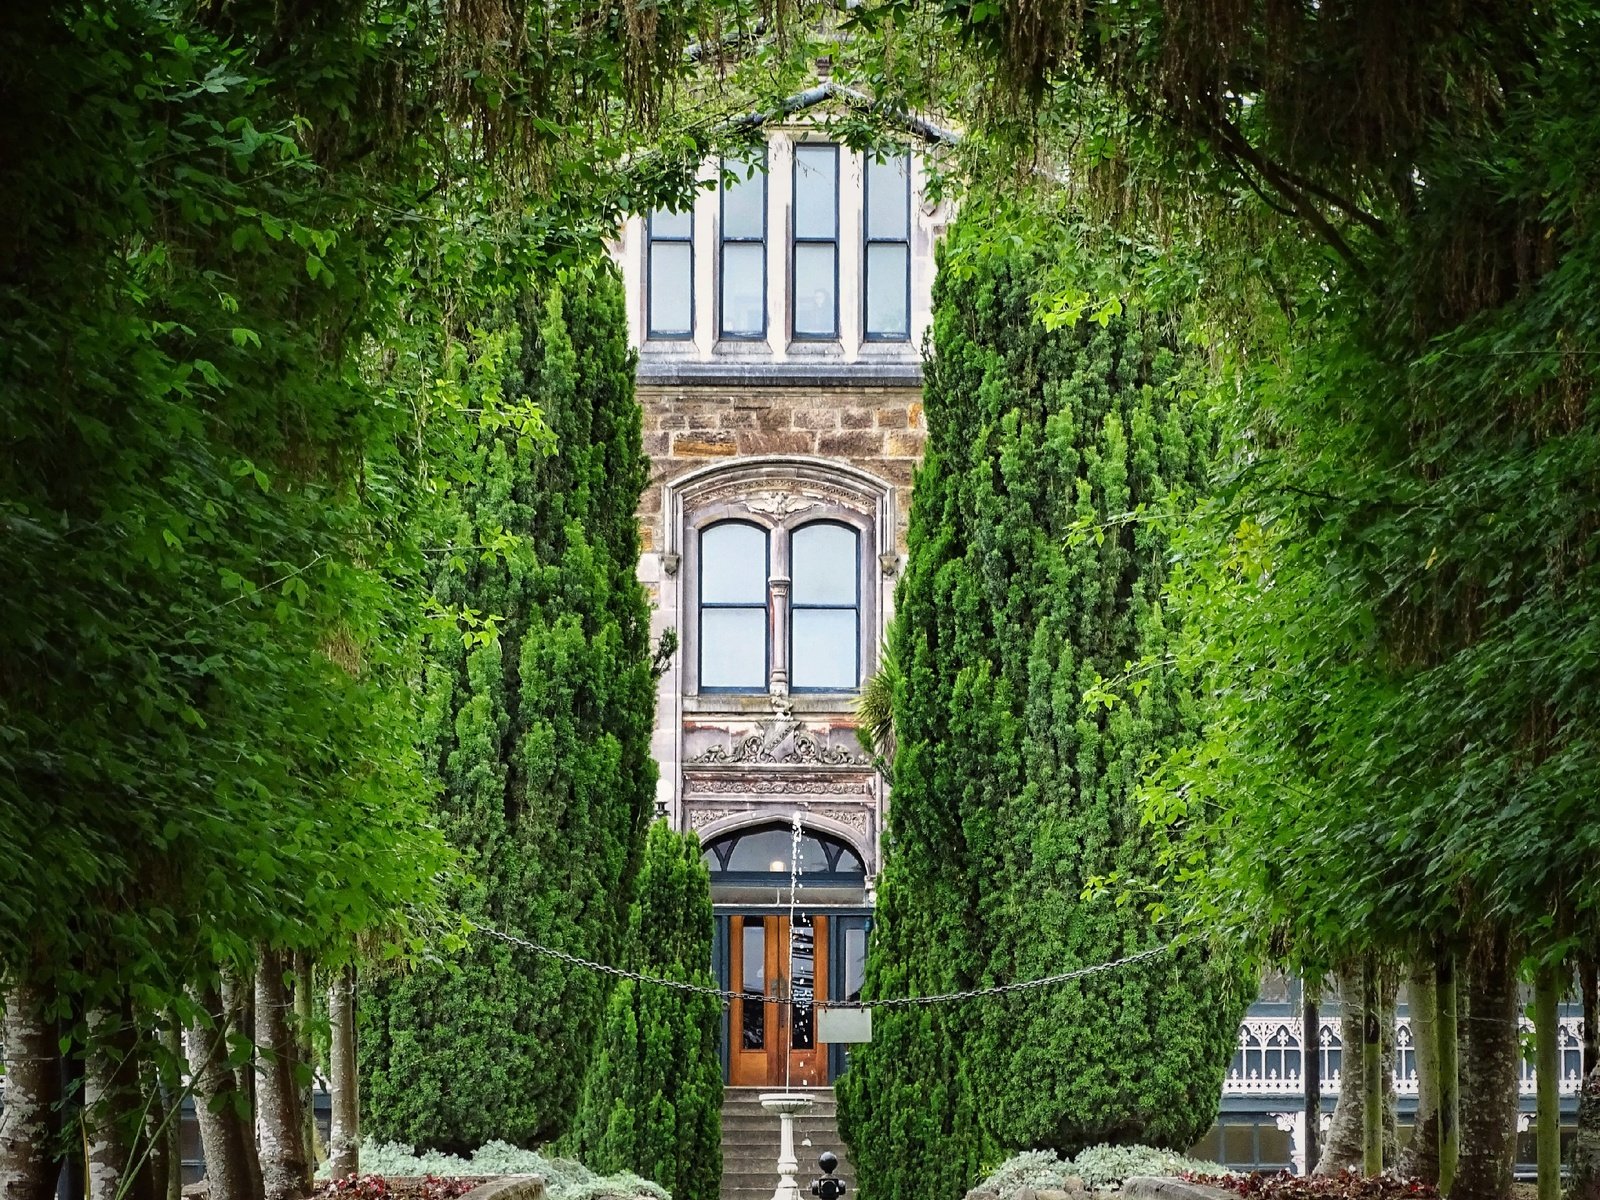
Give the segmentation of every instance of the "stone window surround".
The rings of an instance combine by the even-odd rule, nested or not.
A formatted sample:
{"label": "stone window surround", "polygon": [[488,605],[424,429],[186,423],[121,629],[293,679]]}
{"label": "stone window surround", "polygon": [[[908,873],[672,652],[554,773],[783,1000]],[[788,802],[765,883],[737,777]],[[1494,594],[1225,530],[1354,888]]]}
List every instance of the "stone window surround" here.
{"label": "stone window surround", "polygon": [[[873,672],[886,620],[884,557],[894,531],[893,486],[861,469],[834,461],[798,456],[755,456],[702,468],[665,484],[663,500],[666,530],[665,564],[677,583],[673,620],[680,633],[678,694],[686,712],[743,709],[754,699],[765,709],[770,701],[789,702],[786,671],[788,629],[771,616],[773,593],[787,591],[788,538],[780,535],[819,521],[832,521],[852,527],[860,536],[858,564],[859,597],[858,650],[862,679]],[[724,520],[741,520],[762,526],[772,540],[769,574],[769,636],[772,652],[766,693],[700,693],[698,677],[698,531]],[[794,698],[810,710],[853,711],[859,689],[842,692],[808,692]]]}

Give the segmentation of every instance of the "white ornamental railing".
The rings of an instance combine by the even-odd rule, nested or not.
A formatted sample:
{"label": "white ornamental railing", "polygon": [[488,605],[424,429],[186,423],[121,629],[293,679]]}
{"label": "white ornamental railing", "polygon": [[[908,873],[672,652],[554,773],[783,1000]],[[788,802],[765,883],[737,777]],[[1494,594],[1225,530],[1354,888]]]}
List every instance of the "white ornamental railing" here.
{"label": "white ornamental railing", "polygon": [[[1223,1087],[1224,1094],[1249,1096],[1303,1094],[1303,1022],[1297,1017],[1249,1017],[1240,1026],[1236,1051]],[[1577,1094],[1581,1080],[1582,1044],[1582,1020],[1578,1017],[1560,1018],[1559,1047],[1561,1066],[1560,1093]],[[1319,1024],[1317,1049],[1320,1071],[1320,1090],[1323,1095],[1338,1095],[1343,1053],[1337,1017]],[[1394,1086],[1398,1095],[1416,1095],[1417,1089],[1414,1043],[1408,1017],[1397,1020]],[[1531,1096],[1537,1087],[1534,1066],[1524,1059],[1520,1067],[1520,1092]],[[1532,1025],[1525,1018],[1519,1022],[1523,1033],[1531,1036]]]}

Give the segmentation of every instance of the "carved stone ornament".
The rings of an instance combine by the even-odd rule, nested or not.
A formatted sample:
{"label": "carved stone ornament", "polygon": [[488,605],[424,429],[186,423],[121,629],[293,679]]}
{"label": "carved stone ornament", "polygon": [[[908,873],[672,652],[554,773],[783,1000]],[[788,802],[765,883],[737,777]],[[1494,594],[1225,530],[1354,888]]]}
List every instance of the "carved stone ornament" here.
{"label": "carved stone ornament", "polygon": [[688,764],[703,765],[739,764],[794,764],[865,767],[871,765],[870,757],[841,746],[826,745],[794,718],[781,713],[760,722],[758,730],[736,740],[730,745],[714,744],[686,760]]}
{"label": "carved stone ornament", "polygon": [[705,808],[698,807],[690,809],[687,816],[689,828],[695,831],[701,830],[726,816],[751,811],[749,808],[737,809]]}
{"label": "carved stone ornament", "polygon": [[694,511],[718,503],[742,504],[749,510],[778,519],[818,506],[836,506],[863,514],[875,513],[877,501],[874,497],[836,485],[812,480],[762,484],[746,479],[723,481],[685,494],[683,503],[686,511]]}
{"label": "carved stone ornament", "polygon": [[812,498],[799,496],[787,491],[773,489],[759,492],[745,500],[745,506],[749,511],[763,514],[780,519],[818,506],[819,500]]}
{"label": "carved stone ornament", "polygon": [[712,777],[691,774],[684,777],[684,791],[692,795],[776,796],[843,796],[870,795],[872,791],[872,778],[867,776],[844,779],[788,778],[740,778]]}
{"label": "carved stone ornament", "polygon": [[863,839],[868,838],[871,821],[871,812],[864,806],[858,807],[820,807],[810,810],[818,816],[834,821],[852,830]]}

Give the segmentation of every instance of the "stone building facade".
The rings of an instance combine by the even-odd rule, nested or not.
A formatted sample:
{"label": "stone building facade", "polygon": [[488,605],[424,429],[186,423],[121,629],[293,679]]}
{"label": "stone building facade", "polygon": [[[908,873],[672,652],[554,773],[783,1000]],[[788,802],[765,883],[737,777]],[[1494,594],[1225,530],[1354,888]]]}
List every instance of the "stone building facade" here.
{"label": "stone building facade", "polygon": [[[831,142],[819,124],[772,129],[755,161],[706,163],[693,212],[651,214],[628,222],[615,248],[627,287],[651,480],[640,504],[641,577],[653,597],[655,635],[675,631],[679,646],[660,681],[654,748],[660,771],[657,812],[700,835],[711,868],[718,925],[716,969],[723,985],[750,997],[733,1005],[726,1049],[730,1083],[825,1085],[842,1067],[843,1050],[820,1041],[806,998],[846,995],[859,988],[887,799],[886,782],[854,734],[860,685],[875,671],[904,557],[910,485],[922,452],[921,345],[928,324],[935,245],[951,214],[925,199],[922,147],[874,157]],[[800,900],[790,914],[790,882]]]}

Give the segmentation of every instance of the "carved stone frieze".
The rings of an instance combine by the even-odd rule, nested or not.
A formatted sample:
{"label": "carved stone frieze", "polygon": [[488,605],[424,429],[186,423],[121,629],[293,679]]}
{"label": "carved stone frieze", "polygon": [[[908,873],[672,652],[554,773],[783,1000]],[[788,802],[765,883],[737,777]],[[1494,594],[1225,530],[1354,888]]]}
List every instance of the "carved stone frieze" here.
{"label": "carved stone frieze", "polygon": [[750,811],[749,807],[741,808],[718,808],[694,807],[689,809],[687,816],[689,828],[698,831],[727,816]]}
{"label": "carved stone frieze", "polygon": [[684,495],[685,509],[697,509],[717,503],[739,504],[751,511],[781,519],[792,514],[823,505],[835,505],[856,512],[871,515],[876,509],[876,498],[831,484],[807,480],[787,480],[764,487],[760,483],[742,479],[723,481]]}
{"label": "carved stone frieze", "polygon": [[781,518],[816,507],[822,502],[815,498],[796,495],[790,491],[775,489],[770,489],[758,492],[748,497],[744,502],[749,511]]}
{"label": "carved stone frieze", "polygon": [[684,778],[684,792],[691,795],[786,796],[840,796],[871,795],[872,781],[870,776],[845,779],[818,779],[814,777],[775,778],[717,777],[687,773]]}
{"label": "carved stone frieze", "polygon": [[714,743],[685,760],[691,765],[779,764],[868,767],[872,760],[867,754],[842,746],[828,744],[792,716],[780,713],[760,722],[757,729],[727,744]]}
{"label": "carved stone frieze", "polygon": [[872,819],[871,811],[865,806],[853,806],[851,807],[817,807],[810,810],[815,815],[832,820],[852,830],[864,839],[868,838]]}

